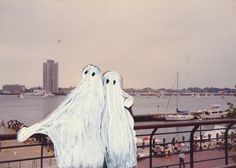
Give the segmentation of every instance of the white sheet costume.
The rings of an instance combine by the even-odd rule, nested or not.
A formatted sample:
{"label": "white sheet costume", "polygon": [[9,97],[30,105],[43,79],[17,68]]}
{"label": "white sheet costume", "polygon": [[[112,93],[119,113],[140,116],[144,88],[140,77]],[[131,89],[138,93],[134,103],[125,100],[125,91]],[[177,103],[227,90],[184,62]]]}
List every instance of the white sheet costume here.
{"label": "white sheet costume", "polygon": [[104,105],[104,96],[101,72],[97,67],[92,65],[88,65],[83,70],[82,80],[79,84],[67,97],[58,108],[53,111],[46,119],[28,128],[22,128],[18,135],[18,140],[23,141],[25,140],[35,133],[41,133],[49,136],[54,144],[58,166],[61,168],[98,168],[103,166],[104,156],[104,150],[101,139],[101,116]]}
{"label": "white sheet costume", "polygon": [[130,168],[135,167],[137,163],[136,156],[136,141],[134,127],[134,121],[131,115],[128,110],[126,110],[124,106],[128,107],[132,106],[133,102],[133,98],[123,91],[121,87],[121,76],[115,72],[111,71],[104,74],[103,78],[105,97],[106,102],[105,105],[102,122],[102,135],[103,141],[106,147],[106,152],[105,156],[106,164],[108,168]]}

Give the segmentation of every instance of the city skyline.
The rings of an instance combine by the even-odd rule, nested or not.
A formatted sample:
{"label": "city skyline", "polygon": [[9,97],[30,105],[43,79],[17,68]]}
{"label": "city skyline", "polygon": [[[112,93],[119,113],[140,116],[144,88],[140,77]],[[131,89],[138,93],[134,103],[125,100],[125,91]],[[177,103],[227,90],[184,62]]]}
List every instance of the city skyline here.
{"label": "city skyline", "polygon": [[93,64],[99,67],[102,71],[115,70],[123,76],[124,82],[124,88],[173,88],[176,73],[180,72],[179,88],[196,87],[226,87],[233,88],[236,82],[235,66],[236,58],[236,24],[235,20],[236,14],[236,2],[215,0],[211,1],[165,1],[139,0],[135,2],[130,0],[124,1],[108,1],[102,0],[98,2],[93,0],[85,1],[64,1],[56,0],[48,1],[44,0],[40,1],[14,0],[9,1],[3,0],[0,4],[1,8],[0,13],[0,86],[7,84],[23,84],[28,87],[43,86],[42,71],[42,63],[48,59],[56,60],[60,65],[59,87],[66,87],[75,86],[80,82],[82,68],[88,64]]}

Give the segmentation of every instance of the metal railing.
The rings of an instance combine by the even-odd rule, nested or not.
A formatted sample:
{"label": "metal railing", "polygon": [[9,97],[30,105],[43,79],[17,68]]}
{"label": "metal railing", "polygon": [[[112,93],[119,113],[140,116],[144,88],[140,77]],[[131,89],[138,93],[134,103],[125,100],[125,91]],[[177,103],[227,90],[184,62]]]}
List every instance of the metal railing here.
{"label": "metal railing", "polygon": [[[44,156],[44,149],[46,145],[54,145],[51,143],[46,143],[44,138],[43,137],[39,143],[31,144],[19,145],[7,146],[3,146],[5,147],[0,146],[0,152],[5,149],[9,149],[20,148],[40,147],[40,156],[36,157],[29,157],[22,159],[14,159],[0,160],[0,165],[5,163],[20,162],[25,161],[29,161],[40,160],[40,168],[43,168],[43,160],[49,158],[54,158],[55,156],[54,154],[49,156]],[[16,140],[17,136],[16,134],[7,134],[3,135],[0,135],[0,143],[1,141],[12,140]]]}
{"label": "metal railing", "polygon": [[[189,155],[189,159],[184,163],[191,168],[193,168],[196,164],[201,163],[218,160],[224,160],[224,165],[229,165],[229,158],[232,158],[234,156],[229,154],[229,150],[235,146],[233,142],[234,140],[229,135],[229,131],[236,122],[236,119],[218,119],[216,120],[201,120],[191,121],[157,122],[136,122],[134,127],[137,133],[137,139],[143,139],[144,137],[148,137],[148,143],[137,144],[137,149],[148,149],[148,154],[145,156],[138,157],[138,164],[146,161],[145,167],[153,168],[154,167],[178,167],[179,163],[178,161],[171,163],[163,164],[160,157],[164,157],[155,153],[155,147],[160,146],[164,148],[169,145],[172,145],[176,143],[183,143],[190,147],[185,153]],[[45,145],[51,145],[51,143],[47,143],[42,139],[41,143],[35,144],[20,145],[8,146],[0,146],[0,151],[6,149],[20,148],[27,147],[40,146],[41,151],[39,156],[35,157],[31,157],[18,159],[14,159],[0,160],[0,165],[4,163],[20,162],[24,161],[35,160],[40,160],[40,168],[44,168],[43,160],[49,158],[53,158],[55,155],[49,155],[45,156],[44,151]],[[221,124],[225,125],[224,132],[221,137],[221,140],[219,141],[219,137],[213,138],[204,139],[201,132],[205,131],[214,130],[220,130],[218,129],[201,129],[202,126],[212,125],[216,125]],[[224,152],[224,156],[220,157],[204,159],[195,159],[196,152],[200,152],[213,151],[215,150],[220,150]],[[178,141],[178,142],[167,140],[163,137],[163,142],[155,142],[153,137],[164,136],[169,136],[173,134],[183,134],[185,135],[182,141]],[[221,142],[221,146],[210,148],[202,149],[201,147],[203,142],[207,142],[207,141]],[[5,135],[0,135],[0,141],[12,140],[16,140],[16,134],[9,134]],[[188,130],[174,131],[167,131],[165,130],[170,128],[188,128]],[[170,153],[168,153],[168,156],[174,156],[178,159],[178,151]],[[200,144],[200,148],[198,149],[195,148],[196,144]],[[196,134],[199,134],[200,139],[195,139]],[[159,158],[158,162],[155,161]],[[164,132],[159,130],[164,130]],[[222,164],[218,166],[223,166]],[[142,133],[138,133],[141,131]]]}
{"label": "metal railing", "polygon": [[[224,164],[227,165],[229,164],[229,158],[235,157],[233,155],[229,156],[229,149],[235,147],[236,147],[236,146],[229,143],[228,144],[229,135],[228,137],[229,128],[230,130],[235,123],[236,125],[236,120],[234,119],[218,119],[216,120],[205,120],[185,121],[165,122],[159,123],[161,122],[154,122],[136,123],[135,126],[135,130],[149,130],[152,132],[149,134],[140,134],[136,136],[138,137],[142,137],[149,136],[149,141],[148,145],[140,145],[136,146],[139,148],[148,147],[149,149],[149,155],[147,156],[141,157],[138,159],[149,159],[149,163],[148,167],[150,168],[155,167],[175,167],[180,166],[180,162],[176,162],[171,164],[153,165],[153,159],[157,158],[159,156],[154,155],[153,148],[153,147],[157,145],[161,145],[162,147],[170,144],[174,144],[176,142],[171,141],[167,143],[166,144],[163,140],[163,143],[153,143],[153,137],[155,136],[184,133],[186,134],[189,133],[189,140],[185,141],[186,140],[183,140],[177,143],[188,143],[190,149],[185,152],[189,154],[189,161],[184,164],[189,164],[189,168],[193,168],[195,163],[206,162],[216,160],[224,159]],[[196,149],[194,148],[195,144],[200,144],[200,145],[207,139],[203,139],[201,132],[199,136],[201,138],[199,139],[194,139],[194,135],[198,132],[208,131],[211,130],[224,130],[223,137],[222,136],[223,141],[221,141],[221,142],[223,146],[221,146],[209,149],[200,149],[202,148]],[[197,152],[201,152],[210,151],[212,150],[222,150],[224,151],[224,155],[223,157],[213,158],[207,159],[195,160],[194,155]],[[186,131],[170,132],[165,132],[157,133],[158,130],[165,128],[175,128],[177,127],[187,127],[191,130]],[[202,126],[212,125],[216,125],[219,124],[223,124],[227,127],[219,129],[208,129],[200,130],[198,129]],[[215,137],[217,138],[209,138],[209,141],[214,141],[218,142],[219,138],[220,137]],[[178,152],[174,153],[169,154],[169,156],[174,155],[178,155]]]}

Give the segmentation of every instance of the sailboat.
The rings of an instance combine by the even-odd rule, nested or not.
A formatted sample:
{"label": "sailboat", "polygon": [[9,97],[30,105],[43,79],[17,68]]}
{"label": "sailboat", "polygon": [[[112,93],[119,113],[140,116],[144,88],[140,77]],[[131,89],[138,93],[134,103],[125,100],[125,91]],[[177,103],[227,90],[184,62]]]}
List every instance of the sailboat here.
{"label": "sailboat", "polygon": [[48,97],[49,96],[47,92],[44,92],[43,97]]}
{"label": "sailboat", "polygon": [[49,92],[45,91],[43,95],[44,98],[45,96],[45,98],[49,96],[55,96],[55,95]]}
{"label": "sailboat", "polygon": [[197,98],[200,98],[200,93],[197,93]]}
{"label": "sailboat", "polygon": [[194,119],[194,116],[193,115],[188,112],[190,111],[185,111],[179,110],[178,103],[179,105],[178,99],[179,95],[178,84],[179,76],[179,72],[177,72],[177,90],[176,97],[177,95],[176,100],[176,114],[171,114],[165,115],[165,120],[172,121],[177,121],[190,120]]}
{"label": "sailboat", "polygon": [[21,93],[17,96],[21,99],[24,99],[24,97],[22,93]]}

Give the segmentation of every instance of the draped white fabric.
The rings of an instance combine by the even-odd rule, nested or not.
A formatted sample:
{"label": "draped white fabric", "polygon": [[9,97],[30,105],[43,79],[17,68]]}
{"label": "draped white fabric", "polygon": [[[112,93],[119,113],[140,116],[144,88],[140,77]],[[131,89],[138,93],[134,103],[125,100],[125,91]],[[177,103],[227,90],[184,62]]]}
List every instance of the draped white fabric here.
{"label": "draped white fabric", "polygon": [[106,147],[106,152],[105,157],[106,163],[108,168],[130,168],[136,166],[137,163],[136,158],[136,143],[135,132],[133,128],[134,126],[134,121],[129,111],[124,108],[124,106],[130,107],[133,103],[133,98],[123,91],[121,87],[121,78],[119,74],[115,72],[111,71],[104,74],[103,78],[103,82],[105,90],[105,101],[106,101],[103,115],[102,120],[102,135],[103,141]]}
{"label": "draped white fabric", "polygon": [[104,96],[101,72],[97,67],[92,65],[88,65],[83,70],[82,80],[79,84],[66,98],[59,107],[52,112],[46,119],[28,128],[23,128],[18,134],[18,140],[23,141],[25,140],[35,133],[40,133],[48,135],[53,140],[58,166],[61,168],[97,168],[102,167],[104,159],[104,147],[101,140],[101,117],[104,106]]}

